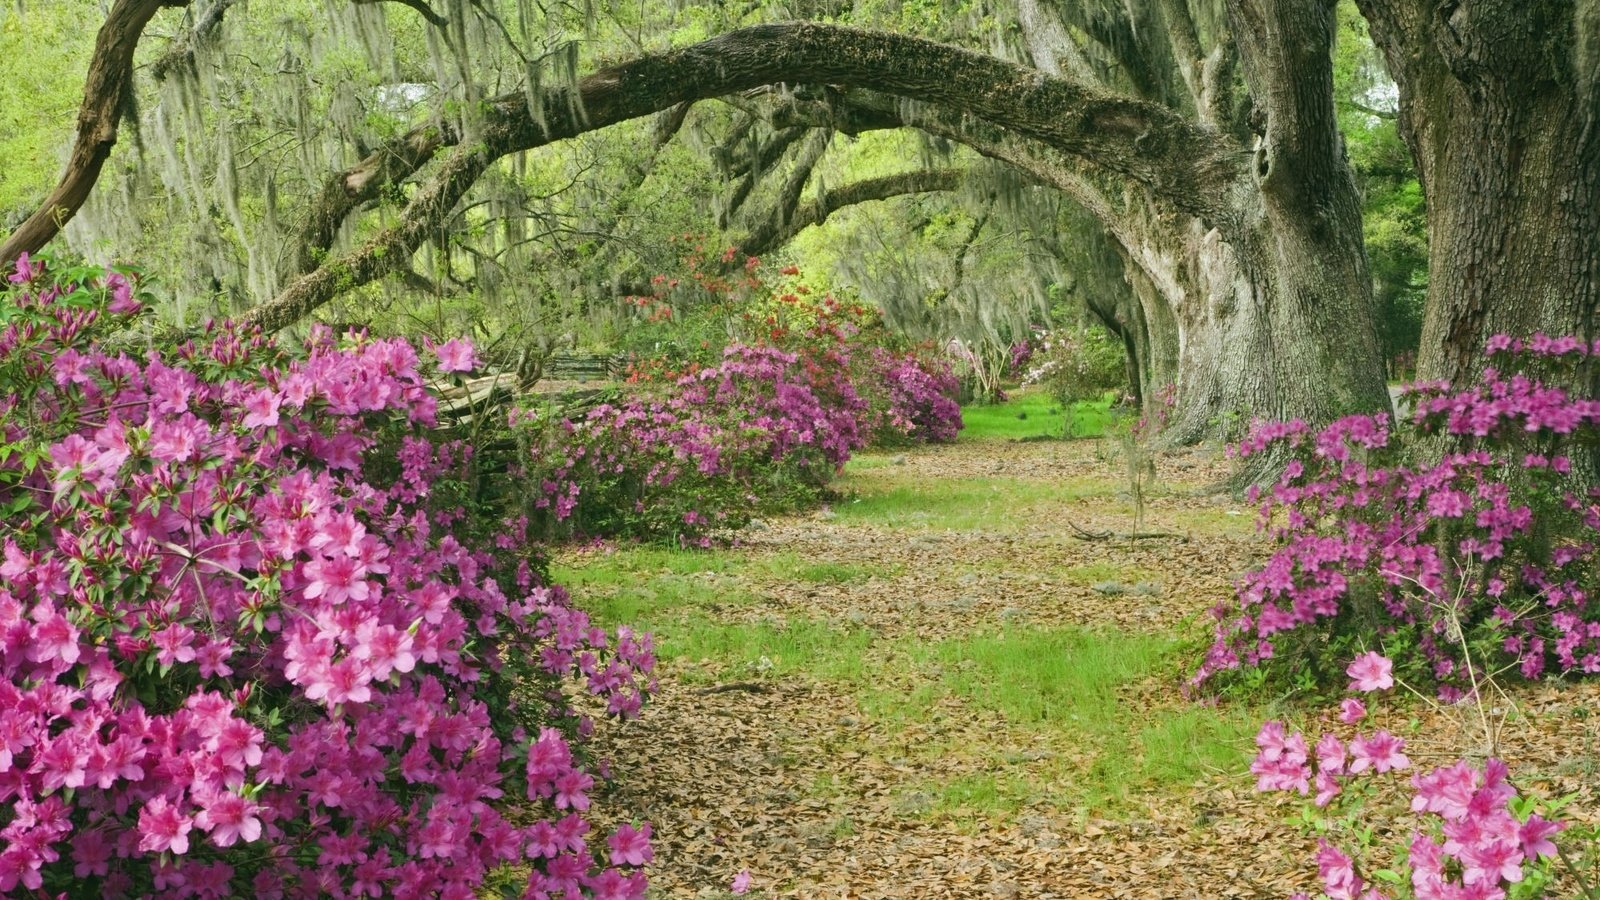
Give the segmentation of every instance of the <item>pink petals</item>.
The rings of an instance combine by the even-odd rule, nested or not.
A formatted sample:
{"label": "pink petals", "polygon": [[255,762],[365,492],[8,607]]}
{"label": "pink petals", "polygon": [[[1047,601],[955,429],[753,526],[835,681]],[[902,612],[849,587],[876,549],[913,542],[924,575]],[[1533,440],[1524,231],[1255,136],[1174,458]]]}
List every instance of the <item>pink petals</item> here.
{"label": "pink petals", "polygon": [[1395,686],[1392,673],[1393,665],[1392,661],[1376,652],[1368,651],[1357,656],[1347,668],[1346,672],[1351,678],[1349,690],[1368,692],[1387,690]]}
{"label": "pink petals", "polygon": [[[39,443],[39,453],[3,461],[34,496],[28,513],[0,520],[0,895],[97,876],[108,892],[208,895],[474,896],[484,873],[508,861],[538,857],[533,876],[571,894],[640,898],[647,882],[636,867],[652,859],[649,826],[613,833],[610,866],[584,840],[596,777],[554,728],[530,743],[506,721],[505,677],[559,686],[577,678],[602,706],[633,715],[653,688],[650,636],[596,628],[559,587],[534,583],[525,520],[471,522],[436,494],[470,462],[473,448],[427,432],[436,412],[414,348],[402,341],[313,337],[304,350],[285,351],[259,333],[224,325],[165,355],[125,355],[95,342],[104,331],[74,306],[33,305],[38,314],[66,316],[39,330],[0,327],[0,351],[32,380],[0,406],[33,405],[5,422],[53,422],[51,440],[13,431],[4,440]],[[5,301],[28,307],[55,287],[38,261],[24,260]],[[135,286],[122,276],[106,276],[107,328],[138,311]],[[526,778],[533,824],[506,822],[498,803],[522,792]],[[442,368],[476,365],[471,345],[459,340],[439,347]],[[543,719],[555,691],[535,694],[523,716]],[[593,720],[573,722],[576,737],[593,733]],[[382,444],[399,450],[381,459],[369,451]]]}

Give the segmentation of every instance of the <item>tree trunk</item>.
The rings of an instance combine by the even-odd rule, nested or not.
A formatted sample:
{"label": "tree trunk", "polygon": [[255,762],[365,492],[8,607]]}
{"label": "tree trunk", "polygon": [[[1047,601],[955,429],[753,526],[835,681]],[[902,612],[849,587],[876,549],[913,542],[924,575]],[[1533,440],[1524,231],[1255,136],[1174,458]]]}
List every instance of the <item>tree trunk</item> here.
{"label": "tree trunk", "polygon": [[1401,132],[1418,163],[1429,211],[1430,279],[1419,357],[1419,378],[1469,382],[1480,373],[1486,339],[1498,333],[1596,336],[1594,318],[1600,295],[1600,3],[1595,0],[1461,0],[1441,5],[1407,0],[1357,0],[1399,86]]}
{"label": "tree trunk", "polygon": [[77,212],[86,201],[117,139],[121,117],[132,85],[135,50],[147,23],[163,7],[186,7],[190,0],[118,0],[99,30],[79,112],[77,134],[65,172],[57,186],[38,209],[0,244],[0,271],[7,269],[24,253],[35,253],[44,247]]}

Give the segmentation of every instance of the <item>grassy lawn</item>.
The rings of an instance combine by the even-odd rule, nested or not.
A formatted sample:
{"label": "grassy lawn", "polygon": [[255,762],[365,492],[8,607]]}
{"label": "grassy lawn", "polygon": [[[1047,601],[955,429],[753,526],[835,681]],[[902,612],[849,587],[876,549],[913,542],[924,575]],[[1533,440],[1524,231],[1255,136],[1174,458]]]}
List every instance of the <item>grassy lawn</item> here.
{"label": "grassy lawn", "polygon": [[962,409],[965,426],[960,435],[962,441],[1022,440],[1059,439],[1065,437],[1098,437],[1113,420],[1109,400],[1076,403],[1073,408],[1071,435],[1066,434],[1067,418],[1061,405],[1038,389],[1019,389],[1008,400],[999,404],[969,404]]}
{"label": "grassy lawn", "polygon": [[853,470],[847,466],[845,476],[836,482],[836,489],[846,497],[831,507],[841,519],[905,528],[965,531],[1006,527],[1032,508],[1113,494],[1117,484],[1104,478],[1028,478],[1002,477],[941,480],[935,490],[915,477],[892,469]]}
{"label": "grassy lawn", "polygon": [[[1184,662],[1178,640],[1164,635],[1069,628],[1008,627],[934,643],[879,637],[864,628],[796,617],[731,622],[718,615],[740,607],[747,616],[754,598],[736,576],[815,585],[839,584],[885,574],[859,566],[805,560],[791,553],[760,557],[738,550],[699,552],[630,548],[585,554],[555,568],[557,581],[571,586],[580,603],[607,625],[629,622],[655,632],[660,656],[686,684],[793,678],[827,683],[845,692],[882,735],[850,749],[883,755],[897,738],[929,726],[997,719],[1004,723],[1004,738],[918,743],[913,751],[922,762],[960,758],[983,771],[920,779],[904,792],[902,808],[908,816],[946,818],[970,827],[1040,805],[1096,816],[1135,814],[1142,803],[1186,788],[1209,771],[1240,771],[1257,717],[1245,712],[1190,706],[1175,697],[1151,704],[1142,692],[1154,680],[1175,677]],[[1084,578],[1131,577],[1101,563],[1072,574]]]}

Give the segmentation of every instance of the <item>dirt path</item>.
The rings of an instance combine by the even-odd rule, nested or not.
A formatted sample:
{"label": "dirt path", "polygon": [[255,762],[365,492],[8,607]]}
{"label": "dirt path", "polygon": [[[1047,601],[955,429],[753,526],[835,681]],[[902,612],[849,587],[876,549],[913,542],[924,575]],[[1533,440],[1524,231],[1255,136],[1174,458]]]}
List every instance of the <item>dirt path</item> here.
{"label": "dirt path", "polygon": [[[728,627],[818,623],[859,638],[868,668],[840,679],[735,664],[712,656],[664,660],[660,693],[638,721],[600,746],[620,778],[613,805],[654,826],[657,855],[651,873],[653,897],[724,897],[733,874],[748,868],[755,884],[749,896],[847,898],[1281,897],[1310,886],[1312,840],[1283,823],[1290,806],[1256,797],[1239,761],[1179,785],[1134,785],[1116,803],[1097,803],[1089,784],[1107,754],[1127,753],[1133,744],[1098,745],[1021,724],[975,695],[928,690],[931,683],[959,675],[964,661],[927,656],[926,648],[977,633],[1024,636],[1078,630],[1199,638],[1201,612],[1228,594],[1231,578],[1262,550],[1249,509],[1195,490],[1218,476],[1221,461],[1191,456],[1164,462],[1145,528],[1183,537],[1143,541],[1080,539],[1079,533],[1129,529],[1131,504],[1095,442],[967,444],[865,458],[851,467],[832,508],[808,516],[765,523],[742,534],[743,549],[725,551],[729,572],[709,577],[718,590],[747,592],[757,601],[710,605],[712,621]],[[1194,716],[1178,689],[1183,671],[1170,666],[1114,687],[1119,716]],[[848,570],[838,581],[791,578],[753,565],[773,559]],[[1578,696],[1544,696],[1560,712],[1573,704],[1597,705],[1594,690]],[[985,793],[992,784],[1015,786],[998,805]],[[1561,744],[1527,752],[1559,760]]]}

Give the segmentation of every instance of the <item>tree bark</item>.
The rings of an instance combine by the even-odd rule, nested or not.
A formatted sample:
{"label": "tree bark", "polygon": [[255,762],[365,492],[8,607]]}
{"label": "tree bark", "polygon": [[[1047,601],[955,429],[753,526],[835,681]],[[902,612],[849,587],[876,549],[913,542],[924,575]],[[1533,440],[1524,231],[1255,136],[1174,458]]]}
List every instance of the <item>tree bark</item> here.
{"label": "tree bark", "polygon": [[526,93],[519,91],[494,100],[486,114],[480,143],[457,149],[402,213],[401,222],[358,249],[299,278],[269,302],[245,313],[242,319],[275,331],[350,288],[384,275],[417,248],[428,232],[427,221],[447,214],[495,159],[688,102],[782,82],[857,84],[921,100],[988,121],[1129,178],[1191,214],[1220,220],[1228,214],[1222,202],[1242,172],[1235,154],[1211,132],[1158,105],[1124,97],[1067,79],[1042,77],[1038,72],[964,49],[901,35],[808,23],[750,26],[674,52],[639,58],[586,76],[573,87],[550,88],[538,95],[539,106],[530,111]]}
{"label": "tree bark", "polygon": [[22,254],[39,252],[79,210],[88,197],[117,140],[121,117],[132,87],[134,54],[147,22],[162,8],[186,7],[190,0],[118,0],[99,30],[79,112],[77,134],[65,172],[43,204],[0,244],[0,271],[11,267]]}
{"label": "tree bark", "polygon": [[1419,378],[1469,382],[1482,371],[1484,342],[1495,334],[1572,334],[1594,339],[1596,306],[1600,299],[1600,3],[1595,0],[1458,0],[1443,4],[1406,0],[1357,0],[1399,88],[1400,129],[1418,164],[1429,213],[1430,278],[1418,367]]}

